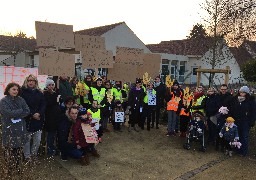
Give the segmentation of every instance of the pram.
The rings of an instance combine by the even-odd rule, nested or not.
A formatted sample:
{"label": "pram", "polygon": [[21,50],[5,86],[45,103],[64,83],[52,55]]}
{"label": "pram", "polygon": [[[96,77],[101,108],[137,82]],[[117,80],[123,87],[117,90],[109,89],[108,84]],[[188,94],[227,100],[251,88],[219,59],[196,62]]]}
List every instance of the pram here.
{"label": "pram", "polygon": [[191,143],[194,141],[195,142],[200,142],[201,145],[199,149],[200,151],[204,152],[206,151],[205,140],[205,127],[206,127],[205,123],[205,119],[203,113],[199,111],[195,111],[193,114],[188,126],[188,130],[186,138],[186,142],[183,146],[185,150],[186,148],[188,151],[191,147]]}

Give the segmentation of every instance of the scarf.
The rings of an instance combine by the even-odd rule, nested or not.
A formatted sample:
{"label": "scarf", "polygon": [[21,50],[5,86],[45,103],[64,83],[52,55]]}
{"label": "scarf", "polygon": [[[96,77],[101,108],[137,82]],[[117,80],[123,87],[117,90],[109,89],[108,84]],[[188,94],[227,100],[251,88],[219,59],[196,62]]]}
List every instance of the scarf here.
{"label": "scarf", "polygon": [[245,99],[246,98],[242,96],[238,96],[238,100],[240,103],[244,101]]}

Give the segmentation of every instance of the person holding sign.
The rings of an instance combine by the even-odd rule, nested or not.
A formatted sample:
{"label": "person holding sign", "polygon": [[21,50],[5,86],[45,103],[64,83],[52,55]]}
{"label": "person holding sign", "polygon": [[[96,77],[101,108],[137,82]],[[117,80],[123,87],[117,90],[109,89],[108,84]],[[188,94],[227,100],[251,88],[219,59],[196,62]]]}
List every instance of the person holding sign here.
{"label": "person holding sign", "polygon": [[1,99],[0,104],[0,110],[2,126],[2,144],[4,148],[4,157],[6,165],[7,165],[8,171],[13,170],[20,170],[18,166],[23,156],[22,148],[25,144],[27,140],[27,135],[25,118],[30,112],[29,108],[24,99],[19,96],[20,90],[20,86],[15,83],[9,83],[6,88],[4,93],[5,97]]}
{"label": "person holding sign", "polygon": [[114,119],[112,123],[113,123],[114,131],[117,132],[117,131],[122,132],[120,124],[123,123],[124,123],[124,109],[122,108],[122,104],[120,100],[119,100],[115,102],[115,107],[113,111],[113,115]]}
{"label": "person holding sign", "polygon": [[143,131],[144,127],[144,124],[147,118],[147,130],[150,131],[150,127],[151,119],[153,112],[153,111],[156,106],[156,92],[153,88],[153,81],[149,81],[146,88],[146,96],[144,98],[143,113],[142,124],[141,128]]}
{"label": "person holding sign", "polygon": [[77,149],[81,151],[83,154],[83,156],[79,159],[79,163],[80,161],[81,165],[86,166],[90,164],[88,153],[88,151],[90,148],[93,153],[98,155],[98,156],[95,157],[99,157],[99,155],[97,152],[95,149],[94,144],[99,142],[98,141],[97,132],[95,135],[93,132],[94,127],[91,127],[90,121],[87,116],[87,112],[85,108],[80,108],[78,113],[78,117],[74,125],[73,126],[73,134],[74,140],[76,144]]}

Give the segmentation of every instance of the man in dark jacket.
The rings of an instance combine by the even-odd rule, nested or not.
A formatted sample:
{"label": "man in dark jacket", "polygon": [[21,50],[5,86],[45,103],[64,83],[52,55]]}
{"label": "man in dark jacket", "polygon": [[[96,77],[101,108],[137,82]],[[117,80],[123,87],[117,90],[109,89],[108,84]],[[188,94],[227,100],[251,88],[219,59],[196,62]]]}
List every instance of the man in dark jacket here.
{"label": "man in dark jacket", "polygon": [[141,86],[142,86],[142,84],[141,79],[136,79],[136,86],[133,88],[131,90],[128,97],[128,109],[130,109],[131,113],[130,117],[129,118],[129,127],[128,131],[130,132],[131,131],[131,127],[133,127],[135,131],[139,131],[138,130],[137,124],[142,127],[142,123],[141,125],[142,120],[141,115],[142,115],[143,99],[145,96],[146,95],[144,91]]}
{"label": "man in dark jacket", "polygon": [[159,129],[158,124],[159,126],[159,121],[160,111],[164,106],[164,101],[166,89],[165,85],[161,82],[161,80],[159,76],[158,75],[155,79],[154,86],[154,88],[156,92],[156,106],[153,112],[152,117],[152,123],[151,128],[154,128],[154,124],[156,121],[156,129]]}
{"label": "man in dark jacket", "polygon": [[229,109],[230,108],[230,104],[232,97],[232,95],[228,92],[228,88],[226,84],[222,84],[220,88],[220,93],[219,93],[221,106],[226,107]]}
{"label": "man in dark jacket", "polygon": [[66,97],[71,96],[73,96],[73,93],[71,85],[68,80],[67,76],[60,76],[59,81],[59,94],[61,95],[61,99],[63,103],[64,102],[66,98]]}

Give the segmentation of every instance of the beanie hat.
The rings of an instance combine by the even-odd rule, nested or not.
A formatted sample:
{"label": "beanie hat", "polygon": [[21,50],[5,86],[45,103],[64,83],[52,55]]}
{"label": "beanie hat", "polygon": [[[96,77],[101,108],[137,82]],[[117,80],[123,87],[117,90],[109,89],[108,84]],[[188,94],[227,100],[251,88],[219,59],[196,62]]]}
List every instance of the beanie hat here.
{"label": "beanie hat", "polygon": [[194,117],[199,117],[204,118],[204,113],[203,113],[200,111],[195,111],[193,114]]}
{"label": "beanie hat", "polygon": [[176,79],[173,83],[173,87],[175,85],[179,86],[179,83]]}
{"label": "beanie hat", "polygon": [[228,117],[226,120],[226,122],[234,122],[235,121],[232,117]]}
{"label": "beanie hat", "polygon": [[250,93],[250,91],[248,87],[246,86],[242,86],[239,91],[240,92],[244,92],[248,94]]}
{"label": "beanie hat", "polygon": [[140,78],[136,78],[136,84],[141,83],[141,79]]}
{"label": "beanie hat", "polygon": [[122,104],[120,100],[117,100],[115,103],[116,105],[121,104]]}
{"label": "beanie hat", "polygon": [[88,111],[87,111],[87,115],[93,115]]}
{"label": "beanie hat", "polygon": [[87,112],[86,108],[80,108],[78,114],[78,116],[86,115],[87,113]]}
{"label": "beanie hat", "polygon": [[47,87],[51,84],[55,84],[55,82],[51,79],[47,79],[46,82],[45,86]]}

